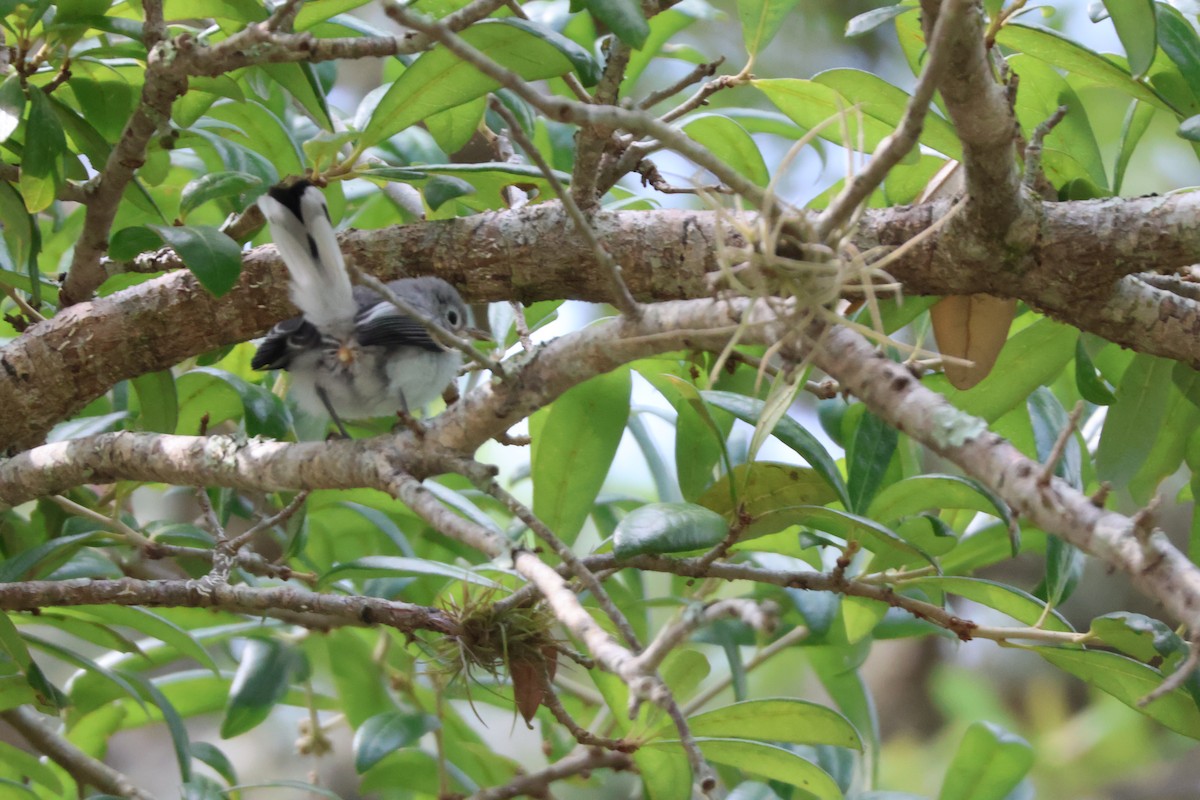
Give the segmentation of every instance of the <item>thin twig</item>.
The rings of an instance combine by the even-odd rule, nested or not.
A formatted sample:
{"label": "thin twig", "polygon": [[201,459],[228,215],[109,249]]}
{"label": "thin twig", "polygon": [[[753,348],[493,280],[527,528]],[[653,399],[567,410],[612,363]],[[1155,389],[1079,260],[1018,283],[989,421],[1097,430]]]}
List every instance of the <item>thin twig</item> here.
{"label": "thin twig", "polygon": [[647,110],[658,104],[672,97],[679,92],[707,77],[711,77],[725,60],[725,56],[720,56],[716,60],[698,65],[689,73],[671,85],[647,95],[637,106],[640,110]]}
{"label": "thin twig", "polygon": [[821,214],[814,227],[817,237],[823,241],[845,226],[864,202],[890,172],[917,144],[929,106],[945,71],[951,54],[944,44],[946,39],[957,32],[958,20],[966,13],[965,4],[951,3],[945,5],[935,24],[927,49],[929,54],[927,62],[896,130],[884,138],[866,166],[857,174],[848,180],[844,188]]}
{"label": "thin twig", "polygon": [[660,121],[666,123],[672,122],[689,112],[707,104],[708,98],[719,91],[745,84],[753,77],[744,70],[736,75],[724,75],[707,82],[691,97],[670,111],[659,117]]}
{"label": "thin twig", "polygon": [[550,785],[560,780],[598,769],[606,768],[621,771],[633,769],[633,762],[629,755],[609,750],[597,749],[587,749],[578,751],[559,760],[544,770],[518,776],[505,785],[482,790],[470,796],[467,800],[506,800],[520,796],[545,797]]}
{"label": "thin twig", "polygon": [[641,644],[629,621],[612,600],[597,578],[559,537],[526,506],[505,490],[490,476],[468,466],[460,470],[482,491],[499,501],[552,549],[592,594],[599,606],[611,620],[629,647],[635,651],[641,650]]}
{"label": "thin twig", "polygon": [[1039,124],[1032,133],[1030,140],[1025,149],[1025,169],[1023,179],[1023,184],[1027,189],[1034,190],[1038,182],[1044,178],[1041,162],[1045,139],[1054,128],[1063,120],[1069,109],[1067,105],[1061,105],[1051,116]]}
{"label": "thin twig", "polygon": [[[572,176],[571,194],[577,206],[590,212],[598,207],[600,196],[597,185],[602,157],[614,144],[613,132],[607,128],[581,126],[576,141],[576,153]],[[601,78],[595,89],[592,102],[605,105],[615,105],[618,100],[619,89],[632,53],[630,46],[612,36],[605,45],[606,61]]]}
{"label": "thin twig", "polygon": [[595,232],[572,195],[565,189],[539,151],[524,133],[519,124],[507,107],[493,97],[491,104],[492,109],[501,116],[509,127],[509,133],[541,170],[571,218],[578,232],[588,241],[598,262],[608,275],[614,296],[614,305],[627,317],[636,320],[641,314],[640,306],[632,295],[621,274],[621,269],[599,240]]}
{"label": "thin twig", "polygon": [[1049,485],[1068,444],[1075,431],[1084,409],[1084,403],[1080,399],[1070,413],[1066,425],[1059,433],[1045,463],[1041,474],[1038,480],[1038,486],[1043,488]]}
{"label": "thin twig", "polygon": [[608,750],[626,753],[634,752],[637,748],[637,744],[621,739],[615,739],[599,736],[584,728],[575,721],[563,705],[547,676],[544,674],[542,702],[560,724],[566,728],[579,744],[586,746],[598,747]]}
{"label": "thin twig", "polygon": [[[760,650],[746,662],[743,668],[744,673],[748,674],[759,666],[786,649],[808,638],[811,632],[807,627],[798,626]],[[721,679],[694,697],[683,708],[685,715],[690,716],[700,709],[724,690],[733,684],[735,678],[732,671],[725,672]]]}
{"label": "thin twig", "polygon": [[1159,698],[1181,687],[1188,679],[1200,663],[1200,638],[1194,638],[1190,643],[1187,657],[1173,673],[1166,677],[1160,685],[1139,700],[1137,706],[1144,707]]}

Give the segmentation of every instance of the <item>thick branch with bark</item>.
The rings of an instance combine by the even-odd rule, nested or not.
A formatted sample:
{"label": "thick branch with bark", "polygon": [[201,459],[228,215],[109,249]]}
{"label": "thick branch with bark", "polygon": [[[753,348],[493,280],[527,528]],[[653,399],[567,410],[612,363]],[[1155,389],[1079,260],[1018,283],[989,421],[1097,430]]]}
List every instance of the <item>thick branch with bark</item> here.
{"label": "thick branch with bark", "polygon": [[[1058,319],[1140,351],[1175,358],[1200,368],[1200,302],[1126,278],[1139,272],[1171,272],[1200,261],[1200,197],[1194,194],[1043,204],[1033,247],[1006,271],[998,271],[993,256],[943,230],[923,239],[888,267],[913,294],[989,294],[1022,299]],[[0,409],[0,451],[25,449],[42,441],[47,431],[123,379],[169,368],[190,357],[259,335],[277,321],[296,312],[287,299],[286,273],[272,245],[247,253],[239,285],[221,299],[210,296],[187,271],[177,271],[113,295],[64,310],[0,350]],[[602,302],[611,298],[610,281],[602,271],[577,268],[594,260],[593,250],[575,231],[559,205],[551,203],[515,211],[342,234],[341,241],[349,263],[384,280],[402,276],[413,265],[458,285],[469,302],[569,298]],[[718,270],[717,243],[721,237],[736,247],[741,235],[713,211],[601,212],[590,220],[601,244],[618,264],[633,295],[643,302],[708,296],[710,274]],[[949,206],[942,203],[865,212],[851,243],[861,251],[901,246],[934,224]],[[158,253],[145,266],[156,271],[182,267],[171,254]]]}

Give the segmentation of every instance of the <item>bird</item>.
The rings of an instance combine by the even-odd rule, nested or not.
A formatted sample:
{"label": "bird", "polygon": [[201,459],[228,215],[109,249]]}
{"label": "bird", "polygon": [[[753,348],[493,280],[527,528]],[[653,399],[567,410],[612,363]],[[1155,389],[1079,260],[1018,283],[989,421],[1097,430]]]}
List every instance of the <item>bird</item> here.
{"label": "bird", "polygon": [[[275,325],[257,348],[250,365],[256,370],[286,370],[292,375],[291,395],[300,409],[314,416],[326,412],[344,438],[349,438],[342,419],[362,419],[415,411],[440,396],[456,375],[461,364],[461,352],[441,345],[422,323],[370,288],[352,286],[322,192],[308,180],[273,187],[257,201],[290,276],[290,297],[302,314]],[[464,333],[469,323],[469,311],[455,287],[439,277],[425,276],[391,281],[386,286],[415,310],[453,334]]]}

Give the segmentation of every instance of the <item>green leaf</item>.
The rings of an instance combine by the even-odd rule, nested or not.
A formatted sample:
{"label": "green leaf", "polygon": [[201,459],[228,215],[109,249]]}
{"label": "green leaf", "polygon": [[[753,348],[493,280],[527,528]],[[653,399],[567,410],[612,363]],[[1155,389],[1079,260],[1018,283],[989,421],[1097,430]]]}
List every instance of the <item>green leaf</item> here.
{"label": "green leaf", "polygon": [[190,751],[192,757],[202,762],[214,770],[230,785],[238,783],[235,768],[227,756],[217,747],[207,742],[191,742]]}
{"label": "green leaf", "polygon": [[134,226],[116,231],[110,239],[109,256],[117,261],[126,261],[133,260],[137,255],[150,250],[155,250],[162,246],[162,239],[155,232],[144,226]]}
{"label": "green leaf", "polygon": [[243,172],[224,171],[205,174],[187,183],[183,188],[180,203],[180,217],[185,219],[191,211],[207,202],[261,189],[265,191],[266,187],[260,177]]}
{"label": "green leaf", "polygon": [[[773,436],[803,457],[818,475],[822,477],[836,493],[838,498],[847,509],[851,507],[850,497],[844,480],[836,464],[819,440],[792,418],[784,417],[776,425],[772,432]],[[699,393],[706,402],[721,409],[750,424],[756,425],[766,405],[763,401],[730,392],[707,391]]]}
{"label": "green leaf", "polygon": [[[48,764],[41,762],[37,756],[17,748],[6,742],[0,742],[0,771],[6,772],[16,778],[27,778],[32,782],[47,788],[57,794],[62,793],[62,785],[57,774]],[[31,797],[38,797],[36,793],[30,792]]]}
{"label": "green leaf", "polygon": [[137,673],[125,673],[124,676],[139,683],[145,693],[158,709],[171,737],[172,743],[180,770],[181,780],[185,783],[191,780],[192,774],[190,740],[181,715],[169,698],[160,689],[153,680]]}
{"label": "green leaf", "polygon": [[391,711],[371,717],[355,732],[353,743],[356,771],[361,775],[389,754],[401,748],[413,745],[426,733],[439,729],[442,725],[436,717],[426,714]]}
{"label": "green leaf", "polygon": [[1155,3],[1151,0],[1103,0],[1126,52],[1132,74],[1135,79],[1142,78],[1153,63],[1157,49],[1157,41]]}
{"label": "green leaf", "polygon": [[1096,405],[1110,405],[1116,402],[1116,398],[1102,376],[1098,372],[1084,345],[1084,340],[1082,334],[1076,341],[1075,364],[1075,371],[1076,385],[1082,398]]}
{"label": "green leaf", "polygon": [[701,114],[689,118],[682,128],[688,136],[707,148],[728,165],[761,187],[765,187],[770,179],[770,174],[757,145],[747,130],[731,118],[716,114]]}
{"label": "green leaf", "polygon": [[67,153],[66,138],[58,118],[50,101],[43,92],[35,90],[29,93],[30,109],[26,123],[24,147],[19,184],[26,208],[31,214],[43,211],[51,205],[64,181],[63,160]]}
{"label": "green leaf", "polygon": [[432,115],[425,119],[425,126],[440,148],[447,154],[453,154],[465,147],[476,133],[486,110],[488,101],[486,97],[481,97]]}
{"label": "green leaf", "polygon": [[977,721],[968,728],[948,769],[938,800],[1003,800],[1027,774],[1034,761],[1032,749],[1025,740],[990,723]]}
{"label": "green leaf", "polygon": [[448,176],[437,176],[428,181],[423,188],[423,198],[431,210],[436,211],[445,203],[456,198],[469,195],[475,193],[475,186],[460,178]]}
{"label": "green leaf", "polygon": [[725,518],[703,506],[686,503],[651,503],[633,510],[620,521],[613,537],[613,551],[620,558],[627,558],[646,553],[676,553],[709,548],[723,541],[729,533],[729,525]]}
{"label": "green leaf", "polygon": [[1018,23],[1008,23],[1001,28],[996,38],[997,43],[1033,57],[1092,82],[1117,89],[1134,98],[1150,104],[1162,110],[1174,113],[1173,107],[1154,91],[1132,77],[1129,71],[1097,53],[1050,29]]}
{"label": "green leaf", "polygon": [[849,541],[859,541],[865,549],[877,554],[883,563],[875,564],[872,569],[881,569],[922,560],[932,564],[934,563],[926,553],[898,536],[888,528],[872,520],[845,511],[817,506],[797,506],[778,509],[775,513],[782,519],[794,524],[805,526],[838,536]]}
{"label": "green leaf", "polygon": [[794,465],[758,461],[741,464],[710,487],[698,500],[700,504],[724,517],[727,525],[743,525],[743,539],[776,532],[794,523],[796,506],[822,506],[835,500],[835,495],[814,470]]}
{"label": "green leaf", "polygon": [[1153,447],[1166,411],[1172,385],[1171,377],[1174,361],[1138,353],[1122,376],[1116,395],[1116,402],[1109,407],[1096,455],[1096,470],[1098,479],[1110,482],[1115,488],[1124,488],[1136,473]]}
{"label": "green leaf", "polygon": [[[83,606],[73,609],[58,609],[59,613],[66,615],[69,611],[79,616],[94,618],[111,625],[128,627],[162,642],[181,656],[192,659],[207,669],[216,672],[217,668],[211,657],[193,635],[165,617],[141,607],[123,606]],[[146,653],[147,645],[138,644],[141,650]],[[134,655],[133,659],[141,659],[141,655]]]}
{"label": "green leaf", "polygon": [[336,580],[352,578],[388,577],[402,575],[433,575],[471,583],[491,588],[501,588],[498,584],[470,569],[427,559],[396,556],[368,556],[348,562],[337,564],[320,578],[320,585],[327,585]]}
{"label": "green leaf", "polygon": [[974,479],[961,476],[930,474],[904,479],[888,486],[877,495],[869,508],[868,517],[887,523],[925,510],[956,509],[967,509],[989,514],[1001,519],[1007,524],[1012,524],[1012,518],[1007,504],[997,495]]}
{"label": "green leaf", "polygon": [[899,438],[898,432],[869,410],[862,414],[847,451],[847,487],[850,498],[849,510],[864,513],[883,484],[892,457],[896,450]]}
{"label": "green leaf", "polygon": [[1200,99],[1200,39],[1192,25],[1178,10],[1164,3],[1154,3],[1157,26],[1157,38],[1158,44],[1178,69],[1190,88],[1192,96]]}
{"label": "green leaf", "polygon": [[548,409],[538,412],[531,424],[534,428],[532,454],[533,502],[535,514],[568,543],[573,541],[581,529],[604,482],[623,433],[628,416],[631,379],[629,369],[621,369],[595,377],[561,395]]}
{"label": "green leaf", "polygon": [[[359,149],[374,145],[435,113],[457,106],[493,91],[500,85],[443,48],[436,48],[421,55],[395,82],[376,106],[359,142]],[[598,67],[587,52],[563,36],[530,22],[512,18],[479,21],[458,35],[501,65],[515,72],[527,81],[558,76],[575,69],[587,86],[598,80]]]}
{"label": "green leaf", "polygon": [[0,142],[6,141],[19,126],[23,114],[26,101],[24,90],[18,75],[12,74],[0,84]]}
{"label": "green leaf", "polygon": [[[862,750],[862,742],[856,730],[843,715],[825,706],[792,698],[771,698],[744,701],[697,714],[689,718],[689,727],[695,736],[714,736],[815,745],[827,745]],[[657,735],[668,735],[675,727],[671,724],[664,724]]]}
{"label": "green leaf", "polygon": [[178,399],[176,394],[174,378],[169,369],[137,376],[130,381],[137,395],[140,407],[140,428],[146,431],[162,433],[175,433],[178,416]]}
{"label": "green leaf", "polygon": [[148,225],[149,229],[159,234],[165,244],[172,248],[205,288],[216,297],[222,296],[233,287],[241,273],[241,248],[235,241],[217,228],[209,226],[178,226]]}
{"label": "green leaf", "polygon": [[655,747],[651,745],[641,747],[632,755],[642,780],[646,798],[650,800],[689,800],[692,796],[692,771],[685,755],[681,748],[676,745]]}
{"label": "green leaf", "polygon": [[848,38],[863,35],[907,12],[915,10],[913,6],[909,6],[897,4],[874,9],[860,14],[850,19],[846,24],[845,35]]}
{"label": "green leaf", "polygon": [[1139,700],[1162,684],[1163,676],[1159,671],[1121,655],[1095,650],[1079,650],[1038,646],[1032,648],[1047,661],[1152,718],[1172,730],[1194,739],[1200,739],[1200,710],[1190,693],[1186,689],[1178,688],[1159,698],[1144,707],[1139,706]]}
{"label": "green leaf", "polygon": [[[466,206],[479,211],[503,207],[504,189],[514,185],[524,188],[537,189],[538,201],[552,199],[554,195],[552,186],[537,166],[494,162],[485,162],[476,164],[434,164],[400,168],[394,167],[380,167],[358,170],[357,174],[362,177],[378,180],[403,182],[419,189],[442,176],[464,181],[474,187],[476,193],[459,201]],[[556,176],[565,185],[570,185],[571,175],[556,171]]]}
{"label": "green leaf", "polygon": [[286,695],[293,673],[299,666],[300,654],[279,640],[251,638],[246,640],[229,693],[225,714],[220,727],[220,737],[228,739],[252,729],[265,720],[274,706]]}
{"label": "green leaf", "polygon": [[[863,146],[867,152],[874,151],[882,140],[894,131],[904,113],[909,97],[904,91],[869,73],[850,69],[836,69],[818,74],[813,80],[785,79],[753,80],[753,85],[763,91],[771,102],[798,125],[806,129],[811,129],[844,115],[846,128],[839,124],[827,125],[819,135],[828,141],[857,149],[859,140],[858,116],[853,109],[857,104],[861,109]],[[961,145],[951,125],[944,119],[931,113],[926,119],[919,142],[952,158],[961,158]]]}
{"label": "green leaf", "polygon": [[[872,73],[854,69],[832,69],[818,74],[812,79],[816,82],[834,89],[845,99],[861,108],[864,114],[874,117],[893,129],[899,126],[910,100],[908,93]],[[925,117],[920,138],[921,143],[953,159],[961,158],[961,143],[951,123],[931,110]]]}
{"label": "green leaf", "polygon": [[905,585],[933,588],[971,600],[1001,612],[1026,625],[1033,626],[1041,622],[1041,627],[1050,631],[1070,632],[1074,630],[1066,619],[1053,610],[1042,619],[1046,604],[1020,589],[993,581],[978,578],[951,576],[930,576],[915,579]]}
{"label": "green leaf", "polygon": [[[810,796],[819,800],[842,800],[843,794],[832,777],[818,766],[791,751],[779,746],[755,741],[731,738],[711,738],[697,737],[697,745],[707,760],[732,767],[795,787]],[[642,749],[678,748],[679,744],[672,742],[653,742]]]}
{"label": "green leaf", "polygon": [[678,33],[705,15],[713,13],[706,4],[684,3],[677,5],[653,16],[648,20],[649,34],[644,45],[633,52],[623,78],[619,94],[623,97],[629,95],[638,79],[644,72],[654,58],[662,56],[666,45],[672,43]]}
{"label": "green leaf", "polygon": [[1089,632],[1098,637],[1105,643],[1143,662],[1167,658],[1181,653],[1187,649],[1181,638],[1162,621],[1133,612],[1114,612],[1093,619]]}
{"label": "green leaf", "polygon": [[778,32],[784,20],[796,5],[799,0],[738,0],[737,5],[738,16],[742,26],[744,41],[748,55],[755,56],[765,48]]}
{"label": "green leaf", "polygon": [[[292,423],[291,413],[281,399],[264,386],[251,383],[237,375],[214,367],[196,367],[184,374],[210,376],[230,387],[237,395],[243,406],[247,433],[252,436],[263,436],[274,439],[281,439],[286,435]],[[180,431],[180,433],[191,433],[191,431]]]}
{"label": "green leaf", "polygon": [[641,48],[645,43],[650,32],[649,25],[644,17],[640,3],[635,0],[581,0],[584,7],[618,37],[624,43],[635,49]]}
{"label": "green leaf", "polygon": [[1153,106],[1138,100],[1133,100],[1123,121],[1117,157],[1114,165],[1112,189],[1114,195],[1120,195],[1128,165],[1138,144],[1148,128],[1156,110]]}

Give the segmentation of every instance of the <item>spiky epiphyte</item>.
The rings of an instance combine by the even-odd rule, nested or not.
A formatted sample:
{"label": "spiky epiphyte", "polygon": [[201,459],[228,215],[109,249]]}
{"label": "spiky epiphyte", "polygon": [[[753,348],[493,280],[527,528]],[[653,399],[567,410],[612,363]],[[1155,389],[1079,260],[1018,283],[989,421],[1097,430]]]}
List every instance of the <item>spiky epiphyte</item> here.
{"label": "spiky epiphyte", "polygon": [[458,635],[441,639],[434,649],[443,674],[449,680],[478,667],[496,678],[502,667],[508,669],[518,709],[528,723],[542,701],[544,676],[554,677],[557,664],[557,641],[550,631],[556,620],[545,605],[510,607],[494,603],[494,591],[475,597],[465,590],[462,599],[448,601],[444,608],[457,624]]}

